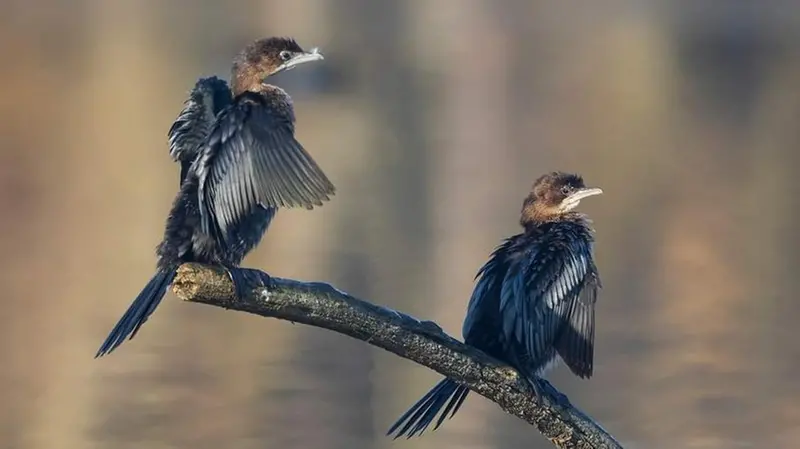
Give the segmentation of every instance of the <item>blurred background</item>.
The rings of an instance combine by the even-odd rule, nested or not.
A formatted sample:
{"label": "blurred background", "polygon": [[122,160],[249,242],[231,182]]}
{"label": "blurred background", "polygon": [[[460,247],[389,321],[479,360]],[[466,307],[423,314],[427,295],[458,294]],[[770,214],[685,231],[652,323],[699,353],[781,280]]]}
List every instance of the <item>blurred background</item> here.
{"label": "blurred background", "polygon": [[154,271],[154,249],[178,185],[178,166],[169,160],[166,133],[197,77],[214,74],[228,77],[231,58],[249,41],[269,35],[292,35],[305,47],[320,46],[327,59],[283,75],[276,81],[295,98],[298,137],[338,187],[338,195],[321,209],[283,211],[246,264],[282,277],[329,282],[357,296],[437,322],[458,338],[474,274],[502,238],[516,232],[521,202],[537,175],[554,169],[576,171],[607,193],[582,204],[597,228],[597,261],[604,283],[599,305],[595,377],[581,382],[561,366],[552,376],[553,383],[629,448],[794,448],[800,438],[800,348],[796,341],[800,254],[798,188],[792,177],[800,160],[800,2],[725,1],[721,2],[478,0],[109,1],[85,0],[26,2],[0,1],[0,190],[3,300],[0,321],[0,448],[20,449],[151,448],[547,448],[552,446],[534,429],[480,396],[471,396],[459,414],[438,431],[413,441],[385,439],[386,428],[439,378],[435,373],[365,344],[326,331],[178,301],[171,294],[138,336],[105,359],[91,359],[105,336]]}

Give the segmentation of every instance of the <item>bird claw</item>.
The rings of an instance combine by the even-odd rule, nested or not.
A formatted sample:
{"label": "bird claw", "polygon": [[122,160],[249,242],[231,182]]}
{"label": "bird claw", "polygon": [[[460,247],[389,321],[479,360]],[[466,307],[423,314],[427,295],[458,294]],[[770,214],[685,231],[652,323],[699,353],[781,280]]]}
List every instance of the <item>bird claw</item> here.
{"label": "bird claw", "polygon": [[269,275],[259,270],[244,268],[239,268],[237,267],[228,269],[229,274],[233,283],[237,299],[241,300],[247,297],[255,288],[264,287],[268,288],[271,284],[271,279]]}
{"label": "bird claw", "polygon": [[538,378],[531,379],[527,379],[528,383],[532,390],[536,399],[537,404],[542,405],[545,403],[543,402],[544,396],[544,387]]}
{"label": "bird claw", "polygon": [[551,402],[566,405],[570,404],[568,397],[564,394],[559,391],[548,382],[544,381],[542,384],[543,390],[547,390],[547,395]]}
{"label": "bird claw", "polygon": [[429,320],[422,320],[418,322],[428,331],[434,333],[444,333],[444,331],[442,327],[437,323],[433,321]]}
{"label": "bird claw", "polygon": [[393,315],[394,317],[402,320],[404,318],[403,314],[402,314],[396,310],[393,309],[385,306],[379,306],[380,308],[389,313]]}

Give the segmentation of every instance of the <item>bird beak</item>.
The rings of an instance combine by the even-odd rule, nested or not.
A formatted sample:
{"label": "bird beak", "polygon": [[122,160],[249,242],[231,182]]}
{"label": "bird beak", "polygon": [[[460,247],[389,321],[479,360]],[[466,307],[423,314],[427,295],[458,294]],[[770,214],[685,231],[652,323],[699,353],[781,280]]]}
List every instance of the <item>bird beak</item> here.
{"label": "bird beak", "polygon": [[574,201],[580,201],[580,200],[590,196],[598,195],[603,193],[602,189],[598,188],[585,188],[576,191],[571,194],[568,198]]}
{"label": "bird beak", "polygon": [[603,193],[602,189],[598,188],[583,188],[585,189],[576,190],[562,201],[562,206],[564,210],[571,210],[578,206],[581,200],[587,197],[601,194]]}
{"label": "bird beak", "polygon": [[319,52],[319,49],[315,47],[308,52],[297,53],[289,60],[280,65],[275,71],[274,73],[292,69],[301,64],[316,61],[322,60],[324,59],[323,55]]}

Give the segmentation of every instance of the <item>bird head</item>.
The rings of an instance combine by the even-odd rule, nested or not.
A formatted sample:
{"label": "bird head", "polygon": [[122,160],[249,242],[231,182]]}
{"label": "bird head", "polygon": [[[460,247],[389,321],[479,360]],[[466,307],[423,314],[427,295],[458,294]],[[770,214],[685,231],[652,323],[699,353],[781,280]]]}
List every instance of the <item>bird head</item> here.
{"label": "bird head", "polygon": [[573,210],[579,205],[581,200],[587,197],[604,193],[600,188],[587,188],[581,176],[562,172],[552,172],[542,176],[536,180],[529,195],[524,202],[522,213],[522,223],[551,221]]}
{"label": "bird head", "polygon": [[316,47],[307,52],[301,48],[294,39],[283,37],[271,37],[258,40],[250,44],[241,51],[234,61],[233,70],[233,76],[234,92],[238,94],[244,91],[257,91],[267,78],[280,72],[292,69],[302,64],[325,59]]}

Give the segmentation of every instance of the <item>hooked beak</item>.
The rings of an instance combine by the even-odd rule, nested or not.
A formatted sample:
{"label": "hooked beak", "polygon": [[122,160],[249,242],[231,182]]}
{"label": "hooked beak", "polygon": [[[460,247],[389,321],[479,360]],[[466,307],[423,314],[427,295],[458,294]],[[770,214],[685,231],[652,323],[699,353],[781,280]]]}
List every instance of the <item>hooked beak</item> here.
{"label": "hooked beak", "polygon": [[578,206],[581,200],[587,197],[601,194],[603,193],[602,189],[598,188],[586,188],[577,190],[564,199],[562,203],[562,207],[566,210],[571,210]]}
{"label": "hooked beak", "polygon": [[567,198],[574,201],[579,201],[584,198],[591,196],[598,195],[603,193],[602,189],[598,188],[586,188],[575,191]]}
{"label": "hooked beak", "polygon": [[325,59],[319,51],[320,50],[316,47],[307,52],[298,53],[294,54],[292,58],[280,65],[273,73],[277,73],[283,71],[292,69],[301,64]]}

